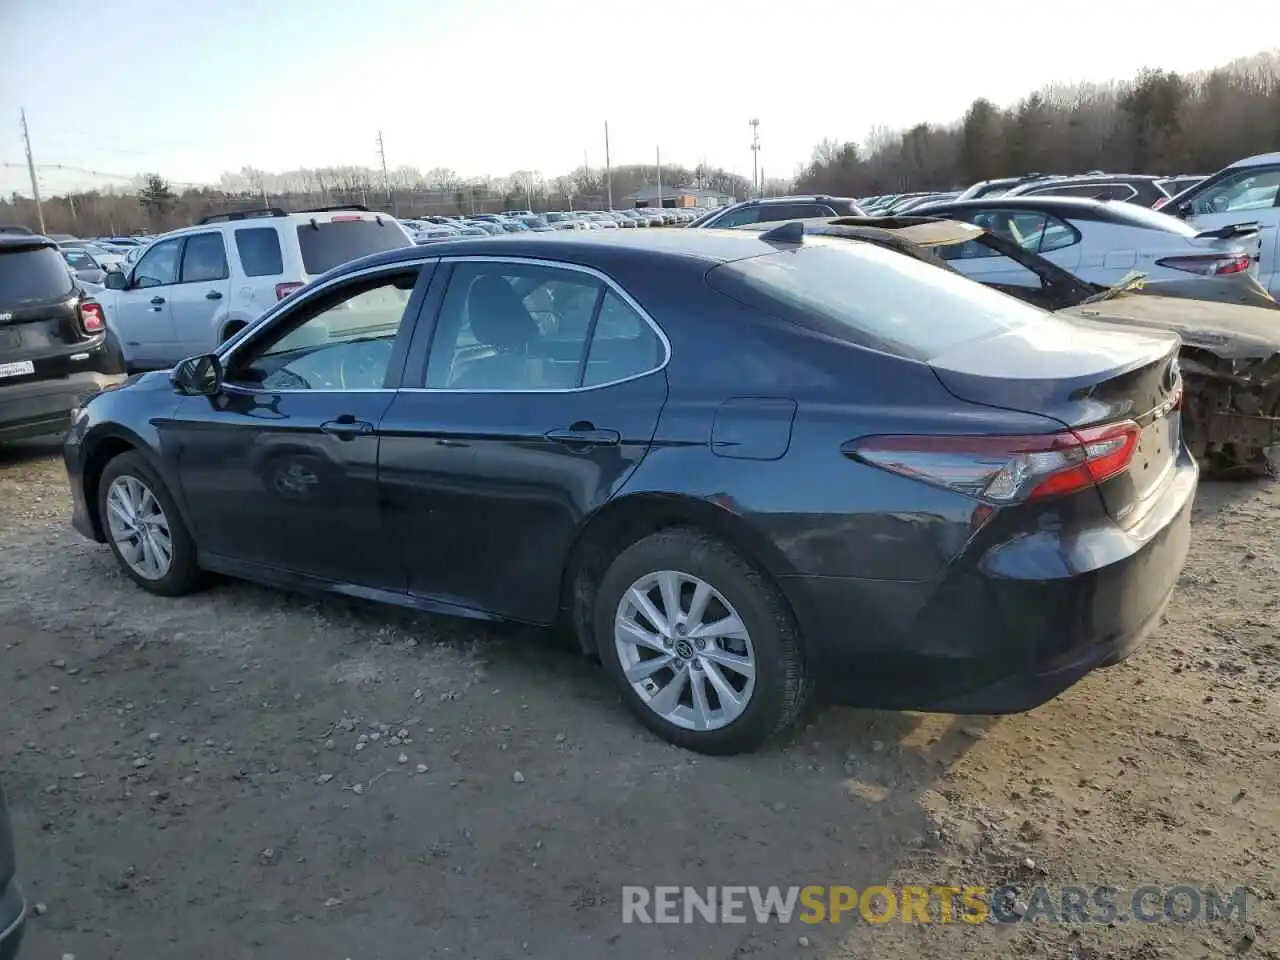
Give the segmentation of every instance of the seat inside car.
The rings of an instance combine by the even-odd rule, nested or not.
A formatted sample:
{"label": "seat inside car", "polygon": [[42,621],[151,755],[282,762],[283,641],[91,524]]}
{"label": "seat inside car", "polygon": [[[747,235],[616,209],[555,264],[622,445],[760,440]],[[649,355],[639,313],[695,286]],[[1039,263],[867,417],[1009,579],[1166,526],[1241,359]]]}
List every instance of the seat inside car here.
{"label": "seat inside car", "polygon": [[460,369],[451,380],[451,386],[460,389],[517,389],[537,380],[537,372],[531,365],[540,333],[537,323],[508,281],[500,276],[481,276],[474,281],[468,293],[467,314],[475,341],[493,348],[493,354],[473,360]]}

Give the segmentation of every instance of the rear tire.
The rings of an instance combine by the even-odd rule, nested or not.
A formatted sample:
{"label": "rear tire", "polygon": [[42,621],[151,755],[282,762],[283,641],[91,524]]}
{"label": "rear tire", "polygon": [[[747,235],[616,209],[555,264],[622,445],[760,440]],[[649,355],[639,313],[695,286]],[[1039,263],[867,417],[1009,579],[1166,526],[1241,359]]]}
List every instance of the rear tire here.
{"label": "rear tire", "polygon": [[[726,755],[754,750],[788,726],[801,711],[811,691],[797,626],[779,590],[728,544],[694,529],[673,529],[656,532],[634,544],[616,558],[603,577],[597,594],[593,622],[601,661],[631,712],[651,731],[671,743],[703,754]],[[668,596],[673,597],[676,616],[668,617]]]}
{"label": "rear tire", "polygon": [[177,597],[198,589],[206,579],[196,563],[195,544],[169,491],[146,458],[135,450],[118,455],[106,464],[98,484],[98,510],[106,539],[121,569],[142,588],[159,595]]}

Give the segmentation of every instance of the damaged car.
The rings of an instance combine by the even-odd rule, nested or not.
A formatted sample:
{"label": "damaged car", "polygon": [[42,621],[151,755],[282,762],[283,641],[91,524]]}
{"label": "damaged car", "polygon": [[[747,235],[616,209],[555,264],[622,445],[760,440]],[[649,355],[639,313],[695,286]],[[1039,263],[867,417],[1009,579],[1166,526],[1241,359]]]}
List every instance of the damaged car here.
{"label": "damaged car", "polygon": [[923,216],[830,218],[743,226],[779,243],[798,242],[806,234],[841,237],[875,243],[952,271],[950,261],[972,254],[970,245],[984,246],[983,256],[1002,256],[1035,276],[1035,283],[988,281],[987,285],[1056,314],[1089,323],[1158,329],[1176,332],[1182,339],[1179,361],[1184,383],[1183,416],[1186,443],[1207,478],[1225,479],[1244,476],[1276,477],[1280,464],[1271,451],[1280,440],[1280,306],[1253,276],[1201,277],[1150,281],[1135,271],[1109,287],[1087,282],[1014,241],[969,222]]}

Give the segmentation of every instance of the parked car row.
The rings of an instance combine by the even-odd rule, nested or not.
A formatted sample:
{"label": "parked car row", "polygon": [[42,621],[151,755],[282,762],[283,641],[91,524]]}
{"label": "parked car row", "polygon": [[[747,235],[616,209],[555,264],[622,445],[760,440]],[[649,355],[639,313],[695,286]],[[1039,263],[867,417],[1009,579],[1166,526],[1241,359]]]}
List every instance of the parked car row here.
{"label": "parked car row", "polygon": [[654,208],[644,207],[621,210],[596,210],[556,211],[540,214],[526,210],[508,211],[498,214],[475,214],[468,216],[430,216],[418,218],[402,218],[401,222],[410,232],[416,243],[425,243],[465,236],[499,235],[509,233],[628,228],[683,225],[689,223],[702,212],[700,208]]}
{"label": "parked car row", "polygon": [[[1212,176],[1157,176],[1095,172],[1074,176],[1032,174],[981,182],[962,191],[908,194],[863,198],[857,204],[868,214],[882,216],[921,215],[959,217],[1012,237],[1092,282],[1111,283],[1128,271],[1139,270],[1152,279],[1175,271],[1210,276],[1249,272],[1273,295],[1280,296],[1280,152],[1240,159]],[[990,268],[963,259],[956,265],[967,273],[984,274]],[[972,250],[965,256],[982,256]]]}

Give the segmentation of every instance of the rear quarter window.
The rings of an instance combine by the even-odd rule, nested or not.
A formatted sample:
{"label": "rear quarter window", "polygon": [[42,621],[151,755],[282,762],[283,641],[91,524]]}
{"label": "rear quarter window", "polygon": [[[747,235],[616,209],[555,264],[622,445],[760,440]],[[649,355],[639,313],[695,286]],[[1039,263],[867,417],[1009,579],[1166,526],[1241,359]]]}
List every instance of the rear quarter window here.
{"label": "rear quarter window", "polygon": [[371,254],[414,245],[399,225],[384,217],[380,223],[376,220],[363,218],[354,220],[335,219],[331,221],[300,224],[296,229],[305,273],[312,275],[322,274],[339,265]]}
{"label": "rear quarter window", "polygon": [[924,362],[958,345],[993,336],[1045,318],[1045,312],[949,271],[869,243],[807,236],[802,247],[724,264],[708,272],[708,283],[722,294],[800,326],[859,345]]}
{"label": "rear quarter window", "polygon": [[248,277],[276,276],[283,273],[283,256],[277,231],[274,227],[238,228],[234,233],[237,250],[244,272]]}
{"label": "rear quarter window", "polygon": [[52,246],[9,249],[0,248],[0,311],[10,306],[58,300],[71,294],[73,290],[73,279],[66,261],[58,250]]}

